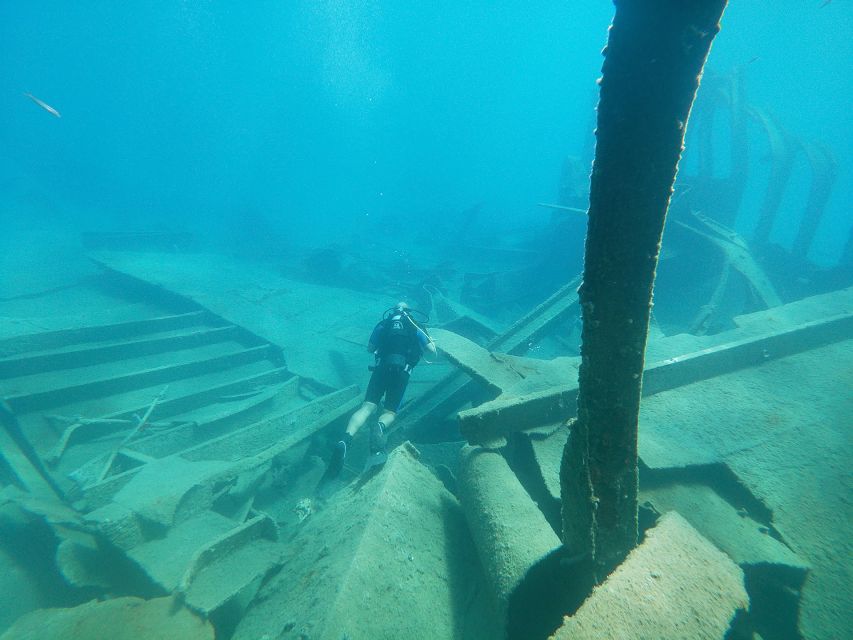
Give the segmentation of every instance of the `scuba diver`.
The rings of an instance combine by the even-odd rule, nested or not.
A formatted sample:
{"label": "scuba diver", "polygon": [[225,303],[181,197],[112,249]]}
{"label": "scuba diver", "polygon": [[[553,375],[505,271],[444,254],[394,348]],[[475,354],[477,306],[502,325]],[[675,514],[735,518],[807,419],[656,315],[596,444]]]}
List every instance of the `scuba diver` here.
{"label": "scuba diver", "polygon": [[375,365],[369,368],[372,372],[363,403],[351,417],[341,440],[336,443],[325,476],[332,478],[337,477],[342,469],[345,457],[355,435],[376,410],[384,395],[383,410],[377,422],[371,425],[370,440],[370,452],[365,469],[384,463],[387,458],[386,450],[387,433],[402,403],[402,399],[412,370],[424,352],[436,353],[435,344],[425,331],[416,323],[406,302],[400,302],[383,314],[383,318],[374,328],[368,342],[367,350],[375,355]]}

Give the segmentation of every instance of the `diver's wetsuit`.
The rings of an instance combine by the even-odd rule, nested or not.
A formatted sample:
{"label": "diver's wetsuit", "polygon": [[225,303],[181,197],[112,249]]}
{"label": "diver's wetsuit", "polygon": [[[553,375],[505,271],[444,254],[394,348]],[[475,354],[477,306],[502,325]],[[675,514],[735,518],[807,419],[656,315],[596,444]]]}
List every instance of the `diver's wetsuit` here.
{"label": "diver's wetsuit", "polygon": [[385,395],[385,410],[396,413],[400,408],[411,370],[418,362],[424,349],[429,342],[428,336],[405,312],[395,310],[394,314],[375,325],[368,344],[376,347],[375,352],[377,360],[365,394],[365,401],[378,404]]}

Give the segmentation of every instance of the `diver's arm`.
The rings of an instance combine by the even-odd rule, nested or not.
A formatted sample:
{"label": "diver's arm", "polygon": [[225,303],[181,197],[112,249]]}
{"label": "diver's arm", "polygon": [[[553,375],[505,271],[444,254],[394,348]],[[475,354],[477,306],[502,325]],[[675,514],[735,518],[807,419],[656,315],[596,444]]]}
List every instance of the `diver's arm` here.
{"label": "diver's arm", "polygon": [[417,336],[421,349],[429,352],[434,355],[436,354],[436,348],[434,343],[427,333],[419,327],[417,329]]}

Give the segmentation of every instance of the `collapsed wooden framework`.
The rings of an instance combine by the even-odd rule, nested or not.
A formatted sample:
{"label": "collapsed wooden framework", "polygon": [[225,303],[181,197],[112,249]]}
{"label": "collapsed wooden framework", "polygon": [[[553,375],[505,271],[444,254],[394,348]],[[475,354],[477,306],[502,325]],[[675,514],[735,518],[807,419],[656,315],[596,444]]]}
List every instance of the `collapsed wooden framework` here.
{"label": "collapsed wooden framework", "polygon": [[[382,474],[359,480],[325,503],[314,495],[324,469],[317,446],[360,403],[357,387],[329,385],[288,367],[266,324],[200,298],[156,318],[23,336],[0,342],[0,379],[3,391],[0,469],[3,511],[48,526],[56,540],[56,568],[67,583],[86,596],[124,590],[164,596],[214,622],[220,634],[239,639],[274,633],[331,638],[353,633],[378,637],[392,624],[399,636],[466,637],[544,637],[560,626],[562,615],[571,613],[555,637],[598,637],[603,625],[625,637],[645,634],[798,636],[802,590],[811,564],[796,550],[803,545],[776,521],[774,497],[738,464],[738,453],[767,445],[765,435],[739,442],[735,425],[718,427],[727,436],[717,448],[652,419],[642,422],[633,447],[601,430],[602,447],[627,451],[623,467],[639,478],[614,509],[628,518],[600,532],[581,512],[601,497],[573,497],[560,473],[578,404],[580,358],[532,359],[523,354],[580,309],[576,278],[505,330],[435,287],[423,286],[443,326],[432,334],[454,369],[429,381],[401,413],[391,440],[397,447]],[[755,237],[749,243],[730,229],[734,222],[691,211],[674,222],[722,252],[724,265],[709,301],[694,320],[691,334],[651,340],[644,363],[648,299],[633,299],[636,325],[625,340],[642,343],[634,369],[598,363],[597,383],[612,369],[655,406],[655,398],[694,390],[717,378],[751,372],[824,348],[844,350],[853,338],[853,290],[846,289],[785,304],[750,247],[768,241],[797,149],[803,150],[813,171],[811,191],[793,252],[802,257],[808,252],[834,179],[833,162],[825,150],[788,140],[768,116],[741,104],[737,80],[718,90],[716,105],[732,110],[732,174],[712,181],[712,147],[700,158],[700,177],[726,192],[728,205],[740,203],[745,183],[744,154],[737,153],[747,118],[764,127],[775,161]],[[733,318],[734,329],[712,334],[708,331],[733,271],[741,274],[767,309]],[[589,277],[584,285],[585,345],[594,344],[589,327],[622,301],[604,286],[597,294]],[[150,266],[100,255],[102,264],[141,281]],[[705,53],[724,2],[717,2],[702,19],[711,27],[691,34]],[[652,592],[666,605],[666,613],[639,615],[632,604]],[[437,424],[453,424],[467,443],[434,443]],[[279,283],[250,298],[257,308],[288,289]],[[649,205],[659,216],[658,241],[669,192]],[[616,567],[604,585],[590,593],[590,571],[601,581]],[[699,130],[710,146],[713,114]],[[680,150],[682,125],[668,132]],[[177,286],[169,293],[193,299],[192,293]],[[638,527],[646,541],[631,551]],[[619,11],[637,10],[637,3],[623,2]],[[408,440],[431,441],[417,448]]]}

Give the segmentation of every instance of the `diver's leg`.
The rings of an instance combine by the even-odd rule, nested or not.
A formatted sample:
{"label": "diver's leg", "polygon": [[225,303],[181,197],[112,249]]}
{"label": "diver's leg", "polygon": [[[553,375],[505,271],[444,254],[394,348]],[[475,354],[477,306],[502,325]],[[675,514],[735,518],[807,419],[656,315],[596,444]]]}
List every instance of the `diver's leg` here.
{"label": "diver's leg", "polygon": [[386,409],[385,409],[379,417],[378,422],[382,424],[386,432],[389,430],[396,417],[396,412]]}
{"label": "diver's leg", "polygon": [[385,409],[377,422],[371,425],[370,444],[370,454],[384,454],[388,438],[387,434],[391,424],[394,420],[396,416],[395,412]]}
{"label": "diver's leg", "polygon": [[344,460],[351,445],[354,436],[367,420],[377,409],[378,403],[365,400],[359,408],[350,418],[345,432],[340,440],[335,443],[329,463],[326,472],[326,476],[333,479],[339,475],[343,467]]}
{"label": "diver's leg", "polygon": [[402,399],[409,379],[409,372],[405,370],[400,370],[389,379],[385,399],[385,407],[376,424],[371,426],[370,450],[372,454],[385,454],[385,449],[390,428],[402,403]]}
{"label": "diver's leg", "polygon": [[364,424],[367,420],[377,409],[377,403],[365,400],[356,412],[350,417],[346,430],[346,434],[352,438]]}

